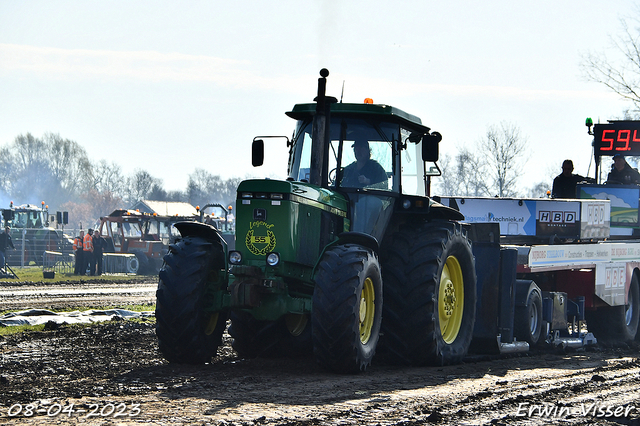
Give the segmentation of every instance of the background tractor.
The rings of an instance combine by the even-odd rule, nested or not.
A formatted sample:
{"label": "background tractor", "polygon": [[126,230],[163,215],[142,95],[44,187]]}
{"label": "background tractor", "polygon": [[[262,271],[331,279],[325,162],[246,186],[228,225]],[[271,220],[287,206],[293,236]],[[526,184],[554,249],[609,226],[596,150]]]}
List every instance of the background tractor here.
{"label": "background tractor", "polygon": [[[436,163],[441,135],[422,124],[421,119],[389,105],[340,103],[325,95],[327,71],[322,69],[315,104],[297,104],[287,115],[297,121],[293,138],[286,141],[289,147],[288,180],[244,180],[237,190],[236,249],[230,251],[217,229],[204,223],[186,222],[175,224],[183,238],[170,247],[159,275],[156,312],[159,347],[167,361],[181,363],[206,363],[215,355],[228,319],[234,348],[242,357],[299,355],[313,352],[315,359],[325,368],[338,372],[358,372],[370,365],[380,341],[390,360],[413,365],[458,363],[462,360],[471,342],[476,312],[476,284],[475,261],[466,229],[458,222],[464,215],[427,197],[430,175],[439,174]],[[366,142],[379,178],[358,177],[356,165],[357,147]],[[262,165],[265,147],[262,139],[253,140],[252,159],[254,166]]]}
{"label": "background tractor", "polygon": [[[31,204],[26,204],[15,206],[12,201],[8,209],[1,209],[4,224],[11,227],[11,235],[15,250],[7,250],[7,263],[11,266],[27,266],[33,262],[37,265],[42,265],[45,251],[65,253],[72,253],[72,239],[58,229],[51,227],[52,223],[56,222],[56,216],[50,216],[48,207],[43,201],[41,207]],[[69,222],[67,212],[64,212],[65,223]],[[60,219],[62,219],[62,215],[59,211]]]}

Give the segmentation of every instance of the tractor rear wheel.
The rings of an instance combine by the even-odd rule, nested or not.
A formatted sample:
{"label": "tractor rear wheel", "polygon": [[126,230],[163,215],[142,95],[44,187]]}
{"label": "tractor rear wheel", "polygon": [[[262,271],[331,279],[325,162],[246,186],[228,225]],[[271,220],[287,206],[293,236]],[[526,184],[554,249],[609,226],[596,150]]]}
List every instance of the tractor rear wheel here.
{"label": "tractor rear wheel", "polygon": [[383,349],[389,361],[409,365],[443,365],[460,363],[467,352],[472,338],[476,308],[476,285],[475,262],[470,243],[460,224],[452,222],[434,221],[423,224],[406,224],[389,237],[383,249],[384,257],[382,263],[384,275]]}
{"label": "tractor rear wheel", "polygon": [[606,307],[591,311],[587,311],[587,326],[589,331],[593,332],[596,338],[603,341],[617,341],[630,342],[636,339],[640,340],[640,333],[638,333],[640,322],[640,283],[637,275],[635,272],[631,281],[628,296],[628,304],[623,306]]}
{"label": "tractor rear wheel", "polygon": [[222,247],[198,237],[187,236],[176,244],[171,245],[169,253],[164,257],[165,263],[159,274],[159,283],[157,291],[156,316],[156,331],[160,350],[166,359],[171,363],[200,364],[207,363],[214,357],[221,342],[223,332],[226,326],[227,312],[212,312],[205,310],[209,302],[206,297],[207,283],[215,279],[225,261]]}
{"label": "tractor rear wheel", "polygon": [[370,365],[378,343],[382,317],[382,280],[377,255],[360,245],[346,244],[333,247],[324,254],[319,264],[315,282],[312,306],[312,325],[314,356],[320,365],[330,370],[341,373],[352,373],[363,371]]}
{"label": "tractor rear wheel", "polygon": [[230,314],[231,324],[229,328],[229,333],[233,338],[232,347],[242,358],[252,358],[261,357],[265,358],[286,357],[295,357],[307,355],[312,352],[311,333],[311,325],[308,315],[288,314],[275,321],[265,321],[255,319],[252,314],[242,311],[232,311]]}

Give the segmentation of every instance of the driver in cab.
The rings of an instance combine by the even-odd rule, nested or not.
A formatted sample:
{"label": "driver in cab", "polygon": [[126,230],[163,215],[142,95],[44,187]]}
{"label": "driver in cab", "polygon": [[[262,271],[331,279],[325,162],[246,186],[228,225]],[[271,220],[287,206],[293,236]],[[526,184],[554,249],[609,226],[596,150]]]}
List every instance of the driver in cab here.
{"label": "driver in cab", "polygon": [[368,140],[356,140],[352,146],[353,147],[356,160],[344,168],[341,182],[341,186],[358,188],[371,187],[382,189],[388,189],[388,180],[387,175],[383,167],[376,161],[371,158],[371,152]]}

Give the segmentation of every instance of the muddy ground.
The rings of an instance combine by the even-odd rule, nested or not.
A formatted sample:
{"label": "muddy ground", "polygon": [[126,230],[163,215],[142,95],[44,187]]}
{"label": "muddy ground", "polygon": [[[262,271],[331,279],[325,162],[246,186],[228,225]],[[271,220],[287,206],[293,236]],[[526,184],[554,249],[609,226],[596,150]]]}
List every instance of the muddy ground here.
{"label": "muddy ground", "polygon": [[377,360],[366,373],[355,375],[336,375],[320,369],[311,358],[266,360],[262,359],[243,360],[231,349],[229,336],[225,334],[224,344],[211,364],[200,366],[171,365],[164,361],[158,351],[153,322],[131,322],[123,320],[83,327],[49,325],[44,331],[0,337],[0,424],[40,425],[49,424],[152,424],[163,425],[202,424],[221,425],[286,425],[290,426],[333,425],[540,425],[640,425],[640,365],[638,345],[599,346],[593,349],[574,352],[547,351],[507,356],[470,355],[462,365],[441,367],[399,367]]}

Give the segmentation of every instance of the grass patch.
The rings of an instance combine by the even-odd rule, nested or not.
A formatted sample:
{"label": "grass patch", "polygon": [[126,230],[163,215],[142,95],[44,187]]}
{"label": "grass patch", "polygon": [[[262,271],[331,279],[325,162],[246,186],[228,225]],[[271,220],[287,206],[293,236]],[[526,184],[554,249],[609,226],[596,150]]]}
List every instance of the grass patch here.
{"label": "grass patch", "polygon": [[55,277],[51,279],[49,278],[45,279],[43,276],[43,271],[42,267],[34,266],[22,267],[11,267],[17,276],[17,278],[0,278],[0,283],[21,282],[63,282],[75,281],[90,282],[111,281],[115,280],[120,281],[131,281],[138,280],[141,278],[157,279],[157,276],[125,275],[126,274],[93,276],[83,276],[75,275],[72,273],[64,273],[56,272]]}
{"label": "grass patch", "polygon": [[90,282],[111,281],[115,280],[120,281],[133,281],[142,279],[157,280],[157,275],[127,275],[125,274],[92,276],[86,275],[75,275],[72,273],[56,272],[54,278],[44,278],[41,266],[25,266],[24,268],[13,266],[11,268],[19,278],[0,278],[0,283],[21,282],[49,282],[53,283],[63,281],[67,282],[71,281],[84,282]]}

